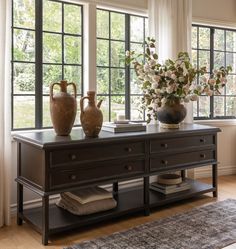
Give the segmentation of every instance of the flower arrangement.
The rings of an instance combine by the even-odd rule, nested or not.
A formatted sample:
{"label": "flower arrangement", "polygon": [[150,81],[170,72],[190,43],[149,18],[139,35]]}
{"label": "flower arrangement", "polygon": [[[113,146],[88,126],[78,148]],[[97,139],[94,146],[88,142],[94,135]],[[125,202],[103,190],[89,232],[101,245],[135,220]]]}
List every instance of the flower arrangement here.
{"label": "flower arrangement", "polygon": [[[157,120],[157,113],[158,109],[168,103],[176,101],[180,102],[180,103],[192,101],[197,101],[199,95],[204,94],[211,96],[214,94],[219,95],[220,93],[220,89],[224,87],[227,82],[227,74],[233,69],[229,66],[225,67],[221,67],[217,70],[213,70],[213,73],[208,78],[205,76],[206,72],[206,67],[202,67],[199,69],[194,68],[190,61],[190,58],[187,52],[179,52],[177,60],[166,60],[162,65],[158,61],[158,56],[155,52],[155,40],[150,38],[149,37],[145,43],[146,47],[145,54],[145,62],[140,62],[139,59],[143,54],[136,55],[134,51],[126,51],[126,64],[134,64],[134,68],[139,80],[142,84],[143,95],[142,102],[142,107],[148,110],[147,115],[148,119],[147,120],[148,124],[153,119]],[[200,76],[198,84],[196,83],[197,76]]]}

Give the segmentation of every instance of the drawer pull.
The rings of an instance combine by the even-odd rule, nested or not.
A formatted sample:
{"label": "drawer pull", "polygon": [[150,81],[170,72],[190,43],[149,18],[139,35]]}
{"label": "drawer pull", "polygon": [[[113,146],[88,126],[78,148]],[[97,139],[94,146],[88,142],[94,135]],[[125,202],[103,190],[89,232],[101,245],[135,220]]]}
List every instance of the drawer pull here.
{"label": "drawer pull", "polygon": [[206,154],[200,154],[200,157],[204,159],[206,158]]}
{"label": "drawer pull", "polygon": [[71,160],[73,161],[77,159],[77,156],[75,154],[71,154],[70,157]]}
{"label": "drawer pull", "polygon": [[129,170],[127,171],[132,171],[133,169],[134,168],[130,165],[125,165],[125,169]]}
{"label": "drawer pull", "polygon": [[167,149],[168,148],[168,144],[164,143],[165,144],[161,144],[161,148],[162,147]]}
{"label": "drawer pull", "polygon": [[127,152],[132,152],[132,148],[128,147],[125,149]]}
{"label": "drawer pull", "polygon": [[200,141],[201,143],[205,143],[206,141],[206,139],[205,138],[201,138]]}
{"label": "drawer pull", "polygon": [[77,176],[75,175],[71,175],[68,177],[72,180],[76,180],[77,178]]}
{"label": "drawer pull", "polygon": [[168,165],[168,161],[166,160],[162,160],[161,163],[165,165]]}

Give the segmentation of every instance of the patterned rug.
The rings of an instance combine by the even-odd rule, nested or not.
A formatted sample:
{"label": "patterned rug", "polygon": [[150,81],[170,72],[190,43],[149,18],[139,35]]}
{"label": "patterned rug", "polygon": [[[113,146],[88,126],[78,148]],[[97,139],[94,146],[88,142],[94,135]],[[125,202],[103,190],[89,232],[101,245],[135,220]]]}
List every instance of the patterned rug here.
{"label": "patterned rug", "polygon": [[202,207],[193,209],[187,212],[179,214],[166,218],[161,219],[138,226],[125,231],[115,233],[111,235],[88,241],[83,242],[79,244],[65,248],[66,249],[219,249],[236,242],[236,200],[230,199],[219,202]]}

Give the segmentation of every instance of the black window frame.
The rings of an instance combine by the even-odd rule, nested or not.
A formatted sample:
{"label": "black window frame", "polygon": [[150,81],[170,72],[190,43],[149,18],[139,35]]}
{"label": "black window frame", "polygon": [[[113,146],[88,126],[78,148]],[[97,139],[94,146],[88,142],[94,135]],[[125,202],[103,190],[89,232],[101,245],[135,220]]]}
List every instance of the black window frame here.
{"label": "black window frame", "polygon": [[[220,52],[224,53],[224,65],[222,66],[227,66],[226,63],[226,55],[227,53],[231,53],[236,55],[236,51],[230,51],[226,50],[226,32],[228,31],[235,32],[236,34],[236,29],[230,28],[226,28],[222,27],[205,25],[199,24],[192,24],[192,27],[196,27],[197,29],[197,48],[192,48],[192,52],[194,49],[197,53],[197,67],[202,66],[200,65],[199,64],[199,51],[209,50],[210,52],[210,72],[208,73],[212,74],[214,67],[214,52]],[[228,115],[220,116],[214,116],[214,99],[215,95],[209,97],[210,99],[210,113],[209,117],[194,116],[194,120],[212,120],[223,119],[221,120],[228,119],[235,119],[236,115],[234,116],[226,116]],[[208,28],[210,31],[210,47],[208,50],[199,48],[199,28]],[[215,30],[223,30],[224,32],[224,50],[218,50],[214,48]],[[224,94],[219,95],[225,98],[224,99],[224,114],[226,114],[226,97],[236,97],[236,94],[232,95],[226,94],[225,89],[223,89]],[[199,115],[199,102],[197,102],[197,115]],[[232,72],[228,74],[236,76],[236,72]],[[199,78],[198,77],[197,82],[199,82]]]}
{"label": "black window frame", "polygon": [[[104,94],[98,93],[97,94],[97,98],[108,97],[109,99],[109,105],[108,103],[109,111],[109,122],[113,121],[111,115],[112,112],[111,107],[111,97],[114,96],[124,96],[125,100],[125,118],[129,120],[130,120],[131,116],[131,98],[132,96],[136,96],[140,97],[140,105],[141,103],[141,99],[143,95],[142,93],[138,94],[135,94],[131,93],[131,88],[130,90],[131,81],[130,83],[131,77],[130,78],[131,70],[135,70],[130,66],[125,64],[124,68],[122,67],[117,67],[111,66],[111,42],[113,41],[124,42],[125,44],[125,51],[130,51],[131,47],[131,43],[138,44],[143,46],[143,53],[145,53],[145,49],[146,27],[145,23],[148,19],[148,17],[143,15],[135,14],[128,13],[119,11],[100,8],[97,8],[97,10],[106,11],[109,13],[109,37],[107,38],[100,37],[96,36],[96,41],[99,40],[104,40],[109,41],[109,64],[108,66],[104,66],[96,65],[97,68],[105,68],[109,69],[109,93]],[[123,40],[112,39],[111,36],[111,13],[116,13],[121,14],[125,16],[125,39]],[[112,68],[123,69],[125,70],[125,93],[123,94],[112,94],[111,91],[111,70]],[[143,18],[143,35],[144,39],[143,42],[139,42],[131,41],[130,36],[131,38],[131,23],[130,21],[131,17],[136,17]],[[145,111],[143,111],[143,118],[142,120],[138,120],[137,122],[141,122],[145,121]]]}
{"label": "black window frame", "polygon": [[[11,114],[11,131],[25,130],[29,130],[44,129],[52,128],[52,126],[43,126],[43,99],[45,96],[49,98],[49,94],[43,93],[43,65],[58,65],[62,67],[61,73],[62,75],[62,81],[64,78],[64,66],[79,66],[81,69],[81,81],[80,83],[81,91],[77,96],[83,97],[84,87],[83,81],[84,77],[84,42],[83,38],[84,36],[83,17],[84,19],[83,10],[83,5],[78,3],[58,0],[47,0],[47,1],[60,3],[62,6],[62,28],[61,32],[47,31],[43,29],[43,0],[34,0],[35,4],[35,29],[14,26],[14,0],[12,0],[11,36],[12,38],[11,47],[11,101],[12,105]],[[34,127],[26,128],[14,128],[14,96],[35,96],[35,118]],[[21,61],[14,60],[14,29],[30,30],[35,32],[35,62]],[[35,65],[35,94],[14,94],[14,73],[13,69],[14,67],[14,63],[30,63]],[[61,35],[62,39],[61,43],[62,45],[62,59],[61,63],[51,63],[43,62],[43,33],[57,34]],[[68,33],[64,31],[64,5],[70,5],[79,6],[81,9],[81,34],[74,34]],[[72,36],[81,37],[81,63],[65,63],[64,52],[65,48],[64,43],[64,37],[67,35]]]}

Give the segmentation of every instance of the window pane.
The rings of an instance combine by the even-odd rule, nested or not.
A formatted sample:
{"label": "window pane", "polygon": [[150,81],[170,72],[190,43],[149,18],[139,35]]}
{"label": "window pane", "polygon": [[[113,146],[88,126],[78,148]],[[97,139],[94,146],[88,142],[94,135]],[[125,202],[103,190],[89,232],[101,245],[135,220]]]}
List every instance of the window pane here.
{"label": "window pane", "polygon": [[80,107],[80,102],[81,96],[77,96],[77,113],[75,119],[74,125],[80,125],[81,121],[80,123],[80,110],[79,105]]}
{"label": "window pane", "polygon": [[230,31],[226,31],[226,50],[229,51],[236,52],[236,32]]}
{"label": "window pane", "polygon": [[199,28],[199,48],[202,49],[210,49],[210,29],[208,28]]}
{"label": "window pane", "polygon": [[[144,48],[143,44],[131,43],[130,45],[131,51],[135,51],[136,54],[143,54],[144,52]],[[141,59],[144,59],[142,57],[141,55]]]}
{"label": "window pane", "polygon": [[97,11],[97,37],[105,38],[109,38],[109,13],[108,11],[98,10]]}
{"label": "window pane", "polygon": [[62,66],[58,65],[44,65],[43,68],[43,93],[45,94],[49,94],[50,91],[49,88],[52,83],[59,82],[62,80]]}
{"label": "window pane", "polygon": [[199,66],[201,67],[206,66],[208,73],[210,70],[210,52],[208,51],[199,51]]}
{"label": "window pane", "polygon": [[14,35],[13,39],[14,45],[14,60],[23,61],[28,61],[32,62],[35,61],[35,32],[26,30],[14,29]]}
{"label": "window pane", "polygon": [[192,48],[197,48],[197,27],[192,27]]}
{"label": "window pane", "polygon": [[140,80],[139,82],[136,74],[136,73],[134,69],[130,69],[130,84],[131,94],[141,94],[142,92],[141,86],[142,87]]}
{"label": "window pane", "polygon": [[97,65],[100,66],[109,66],[109,41],[97,39]]}
{"label": "window pane", "polygon": [[235,117],[236,115],[236,97],[226,97],[226,116],[228,116]]}
{"label": "window pane", "polygon": [[236,73],[236,54],[234,53],[226,53],[226,65],[231,65],[232,67],[232,73]]}
{"label": "window pane", "polygon": [[194,67],[195,67],[199,66],[197,64],[197,58],[198,60],[197,55],[197,50],[192,50],[192,63]]}
{"label": "window pane", "polygon": [[224,110],[225,107],[224,98],[223,96],[214,96],[214,117],[218,117],[223,116],[225,115]]}
{"label": "window pane", "polygon": [[112,41],[111,44],[111,66],[118,67],[125,67],[125,44],[124,42],[120,42]]}
{"label": "window pane", "polygon": [[46,127],[52,127],[51,117],[50,113],[50,109],[49,100],[50,100],[49,96],[44,96],[43,99],[43,126]]}
{"label": "window pane", "polygon": [[109,69],[107,68],[97,68],[97,93],[100,94],[108,94],[109,92]]}
{"label": "window pane", "polygon": [[13,111],[14,115],[13,120],[13,127],[14,129],[25,128],[34,128],[35,124],[35,97],[33,96],[28,96],[30,97],[24,96],[14,96],[13,103]]}
{"label": "window pane", "polygon": [[125,92],[125,70],[121,69],[111,69],[111,92],[114,94],[124,94]]}
{"label": "window pane", "polygon": [[131,16],[130,19],[130,40],[136,42],[143,42],[144,38],[144,18],[135,16]]}
{"label": "window pane", "polygon": [[64,30],[66,33],[77,34],[81,34],[81,8],[82,7],[71,4],[65,4],[64,7]]}
{"label": "window pane", "polygon": [[149,19],[145,18],[145,38],[149,36],[149,31],[148,20]]}
{"label": "window pane", "polygon": [[200,96],[199,99],[199,117],[210,117],[210,98],[207,96]]}
{"label": "window pane", "polygon": [[142,96],[131,96],[131,120],[136,121],[140,120],[144,120],[144,114],[142,109],[141,108],[141,104]]}
{"label": "window pane", "polygon": [[19,27],[30,28],[34,29],[35,27],[35,1],[33,0],[15,0],[13,1],[13,5],[14,13],[13,11],[14,25],[15,27]]}
{"label": "window pane", "polygon": [[64,57],[65,63],[70,64],[81,64],[81,38],[79,37],[69,36],[65,36],[64,41],[64,46],[65,46],[64,50],[64,54],[65,58]]}
{"label": "window pane", "polygon": [[81,87],[82,83],[81,76],[81,67],[79,66],[64,66],[64,79],[68,81],[69,82],[74,82],[76,84],[77,88],[77,94],[81,94]]}
{"label": "window pane", "polygon": [[193,101],[193,117],[198,117],[198,108],[197,110],[198,106],[198,101]]}
{"label": "window pane", "polygon": [[13,68],[13,80],[14,90],[14,94],[34,94],[35,92],[35,66],[34,64],[20,63],[14,63]]}
{"label": "window pane", "polygon": [[220,67],[225,65],[224,60],[225,59],[224,56],[225,55],[224,52],[214,52],[214,68],[220,68]]}
{"label": "window pane", "polygon": [[43,60],[44,62],[53,63],[61,63],[62,61],[62,43],[62,37],[61,35],[44,33],[43,38]]}
{"label": "window pane", "polygon": [[62,30],[62,5],[63,4],[52,1],[48,1],[47,0],[43,1],[43,30],[51,31],[56,32],[61,32]]}
{"label": "window pane", "polygon": [[124,116],[125,112],[125,97],[123,96],[112,96],[111,99],[111,120],[112,120],[116,119],[117,114],[123,114]]}
{"label": "window pane", "polygon": [[121,40],[125,40],[125,16],[126,15],[122,14],[111,12],[111,38],[114,39]]}
{"label": "window pane", "polygon": [[225,42],[224,39],[225,41],[224,36],[224,30],[219,29],[215,29],[214,38],[214,49],[217,50],[225,50],[224,47]]}
{"label": "window pane", "polygon": [[227,83],[225,87],[226,89],[226,94],[229,95],[236,95],[236,75],[229,75],[227,78]]}
{"label": "window pane", "polygon": [[107,96],[97,96],[97,99],[98,101],[103,100],[103,101],[100,108],[103,114],[103,122],[109,122],[109,97]]}

